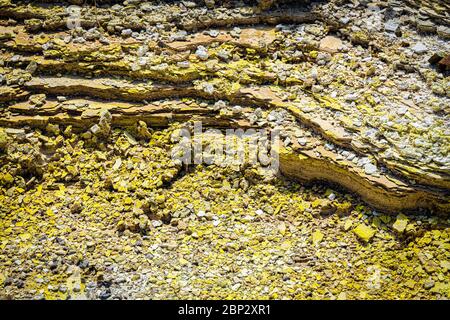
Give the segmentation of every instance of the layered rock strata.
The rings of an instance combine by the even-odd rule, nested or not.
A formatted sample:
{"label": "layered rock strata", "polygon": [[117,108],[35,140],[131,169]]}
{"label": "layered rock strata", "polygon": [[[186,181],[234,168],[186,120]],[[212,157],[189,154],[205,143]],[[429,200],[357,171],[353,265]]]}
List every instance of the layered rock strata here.
{"label": "layered rock strata", "polygon": [[[334,1],[293,6],[282,1],[273,7],[275,1],[243,4],[216,1],[211,5],[189,2],[163,2],[156,6],[146,2],[81,6],[75,21],[60,3],[45,4],[2,0],[1,5],[1,78],[0,99],[1,107],[0,126],[17,128],[30,127],[46,128],[50,123],[87,130],[98,122],[102,110],[107,109],[112,115],[112,127],[128,127],[142,121],[153,127],[167,126],[174,122],[201,121],[207,126],[223,128],[280,128],[285,138],[279,154],[281,173],[300,180],[323,180],[338,184],[356,193],[377,209],[393,212],[423,208],[441,212],[448,212],[450,177],[448,101],[450,96],[446,69],[437,69],[427,60],[440,53],[439,64],[445,64],[448,54],[445,38],[449,20],[445,14],[446,2],[439,2],[433,5],[410,1],[403,5],[370,4],[361,14],[372,13],[373,21],[364,25],[357,19],[344,18],[354,5]],[[404,14],[414,9],[421,5],[416,23],[406,19]],[[287,122],[275,115],[282,109],[295,120]],[[437,32],[439,38],[423,38],[421,32]],[[425,30],[423,20],[434,26]]]}

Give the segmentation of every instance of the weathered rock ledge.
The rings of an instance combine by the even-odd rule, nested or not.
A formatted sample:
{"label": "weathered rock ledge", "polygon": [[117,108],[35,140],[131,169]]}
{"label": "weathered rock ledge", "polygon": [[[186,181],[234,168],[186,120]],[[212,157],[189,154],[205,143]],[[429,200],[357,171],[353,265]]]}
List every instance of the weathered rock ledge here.
{"label": "weathered rock ledge", "polygon": [[[207,9],[195,2],[190,9],[177,2],[160,4],[168,11],[152,14],[155,8],[135,5],[107,7],[83,6],[79,28],[67,29],[67,14],[63,6],[1,0],[0,5],[1,71],[0,104],[0,125],[6,127],[37,127],[45,130],[48,125],[72,126],[80,130],[88,130],[99,121],[102,110],[108,110],[112,116],[111,125],[115,127],[133,127],[141,120],[154,127],[165,127],[175,122],[202,121],[205,126],[224,128],[264,128],[271,130],[281,126],[285,140],[280,156],[282,174],[302,180],[324,180],[338,184],[360,195],[363,200],[380,210],[393,212],[423,208],[438,212],[448,212],[450,181],[448,120],[449,84],[445,66],[449,54],[436,50],[442,47],[441,39],[433,45],[437,52],[424,64],[423,54],[428,48],[422,43],[410,44],[401,39],[396,23],[386,24],[384,32],[371,33],[372,24],[366,27],[331,15],[335,0],[323,5],[312,4],[290,7],[288,3],[273,6],[276,1],[260,1],[260,9],[249,5],[239,6],[229,12],[219,1]],[[440,10],[448,5],[440,3],[433,8],[423,9],[420,15],[438,23],[446,23],[447,19]],[[407,29],[411,22],[400,20],[406,32],[416,37],[415,31]],[[400,12],[409,12],[418,2],[411,2]],[[127,19],[126,13],[137,11],[136,19]],[[282,112],[293,120],[277,119]],[[342,5],[345,15],[352,5]],[[445,38],[445,30],[440,26],[438,33]],[[439,56],[440,70],[433,67]],[[411,98],[420,90],[419,99]],[[378,8],[387,8],[381,2]]]}

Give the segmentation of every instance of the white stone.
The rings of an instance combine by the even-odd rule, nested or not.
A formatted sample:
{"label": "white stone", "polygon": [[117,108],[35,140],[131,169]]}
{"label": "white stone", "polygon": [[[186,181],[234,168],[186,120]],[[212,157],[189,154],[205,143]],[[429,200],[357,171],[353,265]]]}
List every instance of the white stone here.
{"label": "white stone", "polygon": [[96,124],[94,125],[90,128],[90,130],[93,134],[97,134],[100,130],[100,127]]}
{"label": "white stone", "polygon": [[411,48],[415,53],[420,54],[425,53],[428,49],[423,43],[419,42],[417,43]]}
{"label": "white stone", "polygon": [[377,167],[374,165],[370,163],[366,163],[364,166],[364,170],[366,174],[371,175],[377,172]]}
{"label": "white stone", "polygon": [[153,220],[152,223],[153,227],[156,227],[154,228],[162,226],[162,224],[163,224],[161,220]]}
{"label": "white stone", "polygon": [[202,217],[206,216],[206,215],[205,211],[201,210],[199,210],[197,214],[198,217]]}
{"label": "white stone", "polygon": [[196,51],[195,53],[198,58],[203,61],[207,60],[209,57],[209,55],[205,47],[201,46],[199,46]]}
{"label": "white stone", "polygon": [[307,139],[302,137],[297,140],[298,142],[301,146],[305,146],[307,143]]}
{"label": "white stone", "polygon": [[217,30],[210,30],[209,33],[210,36],[215,38],[216,37],[219,35],[219,31]]}
{"label": "white stone", "polygon": [[178,67],[183,68],[185,69],[190,67],[190,65],[189,61],[180,61],[182,62],[178,62],[177,65]]}
{"label": "white stone", "polygon": [[205,84],[203,88],[204,92],[208,93],[209,94],[213,94],[215,90],[213,85],[208,83],[206,84]]}

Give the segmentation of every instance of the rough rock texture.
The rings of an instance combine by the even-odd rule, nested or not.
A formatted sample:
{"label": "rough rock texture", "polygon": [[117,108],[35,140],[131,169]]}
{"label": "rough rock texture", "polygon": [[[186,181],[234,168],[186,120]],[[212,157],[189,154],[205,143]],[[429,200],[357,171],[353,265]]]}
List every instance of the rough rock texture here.
{"label": "rough rock texture", "polygon": [[[445,1],[171,1],[89,1],[79,9],[66,10],[69,4],[79,5],[78,1],[0,1],[0,177],[2,213],[0,286],[5,294],[20,298],[86,298],[204,297],[215,287],[220,298],[397,298],[396,291],[409,298],[448,297],[448,217],[450,211],[449,26],[449,4]],[[169,159],[170,135],[183,128],[191,129],[194,121],[201,121],[204,127],[224,130],[234,128],[279,131],[282,140],[277,149],[281,169],[275,178],[263,165],[183,166]],[[252,279],[250,262],[246,260],[241,269],[206,269],[210,283],[200,277],[188,280],[184,271],[205,272],[203,263],[219,267],[233,251],[260,252],[272,247],[285,261]],[[357,272],[370,276],[366,264],[381,264],[385,277],[402,277],[400,287],[392,282],[382,290],[375,285],[358,294]],[[34,262],[33,250],[27,251],[39,238],[51,243],[52,253],[38,247],[40,262]],[[81,253],[74,245],[92,228],[97,230],[99,242],[88,235]],[[358,262],[360,270],[334,275],[329,271]],[[167,274],[157,260],[163,257],[178,268]],[[244,281],[228,278],[220,283],[221,273],[241,272]],[[405,260],[404,273],[395,274],[396,259]],[[214,146],[221,138],[205,135],[205,144]],[[309,248],[310,244],[323,250],[325,262]],[[259,269],[273,258],[256,258]],[[401,246],[397,256],[382,249]],[[39,270],[58,270],[43,279]],[[136,277],[136,284],[125,282],[128,275]],[[411,257],[421,268],[406,265]],[[299,271],[308,266],[308,281]],[[106,248],[108,236],[115,246]],[[13,261],[18,251],[27,253]],[[39,219],[54,221],[45,226]],[[122,263],[128,255],[132,265]],[[348,286],[342,280],[353,276]],[[244,290],[245,280],[253,285]],[[267,241],[260,237],[273,233]],[[304,250],[304,257],[293,253]],[[114,282],[112,293],[107,282]]]}

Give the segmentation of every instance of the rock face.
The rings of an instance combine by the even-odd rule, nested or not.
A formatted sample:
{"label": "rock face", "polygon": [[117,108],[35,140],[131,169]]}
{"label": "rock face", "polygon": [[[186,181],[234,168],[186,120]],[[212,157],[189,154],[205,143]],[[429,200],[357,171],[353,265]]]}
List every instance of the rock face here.
{"label": "rock face", "polygon": [[[440,208],[447,200],[445,195],[450,185],[448,145],[448,119],[440,117],[435,110],[448,103],[448,78],[440,76],[432,69],[419,65],[420,56],[439,44],[428,44],[418,41],[410,46],[414,57],[405,63],[395,57],[407,48],[388,33],[371,34],[370,44],[382,52],[360,62],[355,54],[376,50],[358,47],[353,39],[360,39],[366,30],[352,31],[349,20],[341,30],[342,37],[327,35],[323,25],[338,26],[345,9],[336,13],[329,9],[330,4],[324,8],[314,6],[293,17],[269,11],[262,16],[241,6],[237,15],[222,13],[219,20],[201,20],[197,26],[177,25],[181,30],[176,37],[164,30],[152,31],[157,21],[145,21],[133,27],[121,18],[118,3],[112,7],[117,25],[103,33],[94,27],[86,31],[83,26],[69,31],[62,21],[59,25],[49,23],[58,30],[51,38],[44,33],[35,33],[19,24],[1,26],[5,61],[11,61],[2,69],[6,84],[0,95],[5,104],[0,125],[18,127],[28,125],[44,127],[49,123],[85,128],[95,123],[102,104],[112,112],[112,126],[123,126],[141,120],[153,126],[167,125],[172,121],[187,121],[193,112],[208,124],[224,127],[242,125],[247,127],[245,116],[219,115],[213,111],[192,105],[175,107],[178,103],[170,102],[170,111],[163,104],[151,102],[163,99],[190,98],[214,100],[220,99],[251,108],[284,109],[292,113],[298,121],[291,126],[306,126],[319,135],[324,145],[329,141],[336,147],[330,151],[337,158],[341,152],[354,154],[357,159],[374,159],[352,165],[359,169],[352,170],[341,163],[336,167],[343,168],[340,175],[320,173],[320,166],[326,166],[328,160],[316,162],[318,172],[294,173],[294,166],[282,157],[281,167],[287,175],[308,179],[324,179],[338,183],[358,193],[376,207],[390,211],[420,207]],[[62,7],[23,6],[3,0],[3,11],[9,10],[11,19],[43,19],[44,30],[52,11]],[[186,33],[182,28],[190,30],[222,25],[220,19],[235,25],[265,21],[309,22],[300,33],[291,27],[250,27]],[[393,184],[418,191],[414,201],[388,196],[390,190],[396,189]],[[166,15],[180,10],[188,16],[202,6],[170,5]],[[352,174],[360,177],[361,188],[345,182],[344,176],[353,181]],[[212,17],[222,11],[220,1],[206,13]],[[401,67],[412,71],[403,77],[388,69]],[[375,197],[372,187],[383,183],[368,180],[388,180]],[[432,90],[436,95],[430,106],[425,90]],[[398,90],[420,92],[416,99],[409,93],[398,95]],[[90,6],[83,9],[83,18],[90,16]],[[60,102],[53,99],[57,96],[67,96],[67,100]],[[273,1],[262,1],[262,7],[269,8]],[[103,103],[91,99],[116,100]],[[44,100],[39,98],[43,93],[50,96]],[[183,21],[167,19],[176,25]],[[322,20],[322,25],[314,24],[313,20]],[[106,8],[98,8],[101,17]],[[307,157],[314,161],[314,151]],[[445,65],[445,57],[438,64]],[[110,77],[128,77],[117,80]],[[387,73],[393,76],[385,80]],[[352,67],[357,62],[360,68]]]}
{"label": "rock face", "polygon": [[[423,212],[446,220],[450,211],[450,172],[449,65],[448,36],[450,7],[447,1],[310,1],[142,1],[69,1],[63,5],[58,1],[20,1],[0,0],[0,199],[8,203],[0,243],[10,255],[24,250],[9,240],[14,236],[26,243],[34,233],[59,233],[51,226],[40,226],[20,233],[22,214],[35,221],[35,215],[52,220],[60,212],[75,231],[83,219],[96,224],[100,218],[92,216],[97,211],[106,218],[105,238],[110,231],[133,238],[133,248],[108,249],[109,264],[122,264],[122,253],[134,251],[137,260],[153,261],[151,256],[161,248],[176,265],[193,267],[180,237],[156,239],[147,253],[134,237],[148,235],[149,230],[172,229],[186,234],[184,241],[198,241],[212,233],[209,227],[225,232],[234,221],[226,216],[235,214],[243,224],[265,221],[289,207],[289,216],[271,229],[278,233],[271,238],[286,237],[281,248],[290,248],[294,237],[300,237],[319,250],[338,234],[328,234],[313,224],[299,233],[289,233],[312,216],[352,216],[341,227],[366,250],[375,250],[369,245],[392,241],[381,226],[388,225],[394,235],[410,242],[421,227],[405,214]],[[206,129],[248,129],[280,133],[281,144],[272,147],[279,157],[279,178],[275,178],[264,165],[184,166],[170,160],[167,148],[175,143],[169,135],[184,129],[192,132],[193,122],[201,122]],[[96,297],[111,298],[111,292],[81,283],[79,273],[90,269],[88,258],[71,257],[72,277],[63,287],[46,287],[42,295],[90,292]],[[445,236],[429,230],[421,245],[435,245],[449,251]],[[444,278],[444,270],[426,254],[419,259],[427,273],[443,272],[432,281]],[[199,297],[198,289],[185,286],[186,278],[172,282],[182,297]],[[214,238],[209,247],[229,253],[244,246]],[[406,287],[434,290],[444,298],[447,287],[413,282],[415,271]],[[205,133],[203,143],[216,148],[220,136]],[[96,252],[103,246],[92,239],[85,244],[84,252]],[[292,263],[317,263],[309,257],[291,256]],[[51,268],[56,269],[66,251],[51,258]],[[271,272],[284,275],[280,281],[289,282],[288,267]],[[344,245],[338,244],[339,254],[354,254]],[[326,297],[346,297],[346,292],[334,292]],[[249,242],[259,246],[265,241],[254,237]],[[192,220],[209,223],[206,231]],[[0,286],[7,279],[0,268]],[[263,233],[267,230],[258,225],[254,232]],[[317,185],[324,197],[313,194]],[[335,187],[346,195],[327,191]],[[269,204],[271,196],[283,202]],[[196,183],[204,178],[208,188]],[[248,197],[254,207],[244,207]],[[150,283],[162,282],[158,274]],[[299,215],[299,222],[285,221]],[[67,250],[57,239],[54,245]],[[20,278],[13,280],[14,285],[21,286]],[[228,288],[230,283],[224,282],[217,286]],[[439,261],[448,266],[441,253]],[[277,185],[266,193],[260,190]],[[99,275],[98,283],[108,282]],[[26,203],[34,204],[27,212]],[[186,192],[192,185],[196,192]],[[67,10],[69,4],[80,5]],[[304,291],[299,297],[311,296]],[[229,190],[242,190],[243,195]]]}

